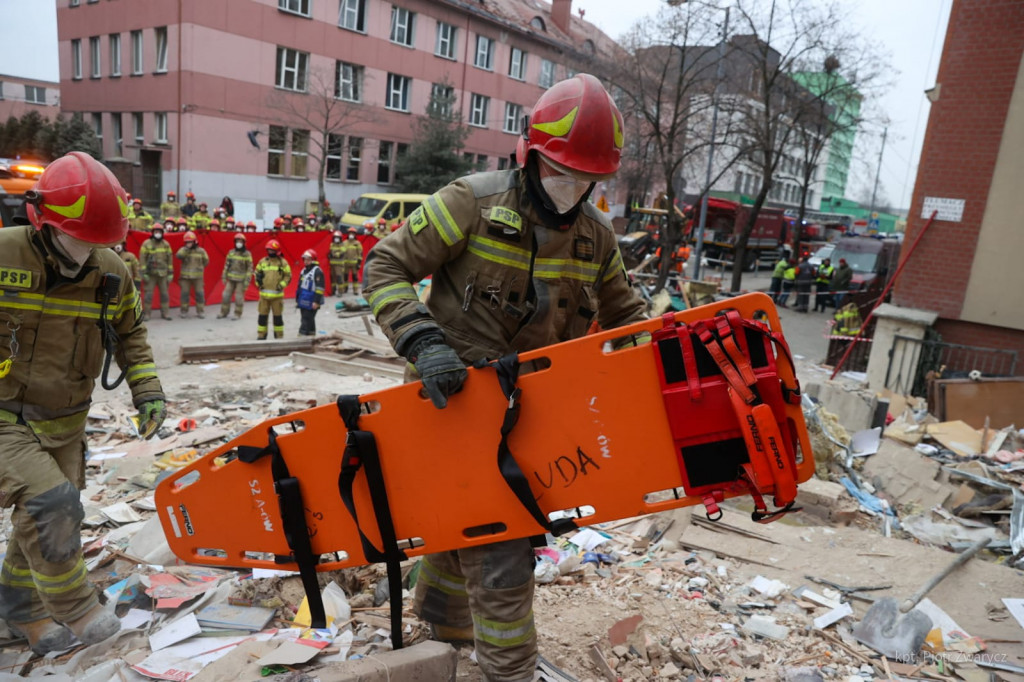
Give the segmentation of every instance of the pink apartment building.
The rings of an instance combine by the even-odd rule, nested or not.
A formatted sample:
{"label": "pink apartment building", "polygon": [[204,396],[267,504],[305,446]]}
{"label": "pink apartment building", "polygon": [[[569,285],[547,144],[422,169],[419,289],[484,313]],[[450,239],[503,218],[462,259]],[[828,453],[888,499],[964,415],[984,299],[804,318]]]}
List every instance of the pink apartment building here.
{"label": "pink apartment building", "polygon": [[575,15],[568,0],[378,0],[57,0],[62,110],[83,115],[101,136],[106,159],[130,191],[154,208],[167,191],[193,192],[213,209],[225,195],[233,199],[238,217],[268,222],[280,213],[303,213],[317,197],[316,132],[287,119],[273,101],[310,102],[318,82],[327,79],[335,98],[359,111],[359,121],[330,138],[326,161],[327,199],[339,210],[365,191],[394,191],[395,158],[412,142],[414,117],[424,114],[432,89],[445,81],[453,88],[464,119],[473,130],[463,150],[490,169],[505,168],[516,143],[521,119],[548,85],[589,67],[593,56],[611,56],[619,47],[596,27]]}
{"label": "pink apartment building", "polygon": [[59,83],[24,78],[10,75],[0,74],[0,121],[6,122],[8,118],[13,116],[18,118],[31,111],[36,111],[44,118],[48,120],[54,120],[60,112],[60,100]]}

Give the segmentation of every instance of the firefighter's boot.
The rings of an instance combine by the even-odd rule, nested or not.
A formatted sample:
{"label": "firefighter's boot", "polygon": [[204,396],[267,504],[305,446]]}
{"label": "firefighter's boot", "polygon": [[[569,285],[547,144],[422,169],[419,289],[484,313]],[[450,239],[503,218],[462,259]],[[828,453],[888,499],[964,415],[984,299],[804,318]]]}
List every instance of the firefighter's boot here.
{"label": "firefighter's boot", "polygon": [[33,653],[42,656],[55,651],[63,651],[71,646],[73,639],[71,631],[47,616],[46,618],[24,623],[10,623],[11,627],[26,638]]}
{"label": "firefighter's boot", "polygon": [[121,628],[121,623],[115,614],[100,605],[96,605],[80,618],[66,624],[73,634],[84,644],[89,645],[100,642],[117,633]]}
{"label": "firefighter's boot", "polygon": [[458,627],[435,624],[430,624],[431,638],[436,641],[454,643],[474,642],[474,630],[473,626]]}

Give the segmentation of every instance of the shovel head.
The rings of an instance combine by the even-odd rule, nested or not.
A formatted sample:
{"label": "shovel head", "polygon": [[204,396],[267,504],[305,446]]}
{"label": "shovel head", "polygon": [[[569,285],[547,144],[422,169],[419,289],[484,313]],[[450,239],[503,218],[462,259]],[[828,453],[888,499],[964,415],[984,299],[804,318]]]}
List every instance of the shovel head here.
{"label": "shovel head", "polygon": [[928,634],[933,626],[931,618],[921,611],[913,610],[905,614],[901,614],[898,601],[892,598],[883,598],[872,604],[862,621],[853,627],[853,635],[857,640],[882,654],[892,660],[908,663],[914,662]]}

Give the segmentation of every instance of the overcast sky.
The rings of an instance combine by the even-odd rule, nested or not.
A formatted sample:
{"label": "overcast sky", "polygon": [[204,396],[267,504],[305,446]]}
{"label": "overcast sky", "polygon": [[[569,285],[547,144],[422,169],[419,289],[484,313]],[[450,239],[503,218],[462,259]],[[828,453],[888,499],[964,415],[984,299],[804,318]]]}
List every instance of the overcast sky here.
{"label": "overcast sky", "polygon": [[[891,54],[896,85],[874,107],[886,113],[890,121],[880,177],[879,201],[888,200],[899,206],[908,207],[928,114],[928,106],[923,91],[934,84],[952,0],[839,0],[853,10],[863,32]],[[55,81],[59,80],[56,32],[56,2],[52,0],[0,0],[0,74]],[[637,19],[656,14],[664,0],[573,0],[573,11],[585,10],[586,18],[614,38],[619,38]],[[881,145],[881,130],[868,130],[858,134],[848,196],[855,199],[870,196]],[[730,0],[718,0],[719,7],[725,7]]]}

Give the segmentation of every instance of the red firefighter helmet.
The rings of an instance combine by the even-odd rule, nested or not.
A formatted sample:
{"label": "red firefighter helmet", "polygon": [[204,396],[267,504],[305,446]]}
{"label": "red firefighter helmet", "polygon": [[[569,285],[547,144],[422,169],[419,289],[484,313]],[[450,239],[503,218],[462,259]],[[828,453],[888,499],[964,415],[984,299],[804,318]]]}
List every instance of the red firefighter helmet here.
{"label": "red firefighter helmet", "polygon": [[80,152],[72,152],[48,165],[31,191],[26,194],[28,218],[38,231],[45,223],[81,241],[98,245],[112,245],[122,242],[127,235],[129,209],[126,192],[111,171],[87,154]]}
{"label": "red firefighter helmet", "polygon": [[234,217],[232,216],[227,216],[226,220],[225,218],[225,223],[232,223],[236,222]]}
{"label": "red firefighter helmet", "polygon": [[347,231],[350,234],[355,234],[357,233],[357,229],[354,227],[349,227]]}
{"label": "red firefighter helmet", "polygon": [[294,226],[302,226],[303,222],[302,218],[298,217],[296,217],[292,219],[291,224]]}
{"label": "red firefighter helmet", "polygon": [[167,198],[171,199],[176,198],[176,193],[173,191],[168,191],[167,194]]}
{"label": "red firefighter helmet", "polygon": [[246,237],[244,233],[242,232],[236,232],[234,236],[234,240],[236,241],[241,240],[245,241]]}
{"label": "red firefighter helmet", "polygon": [[193,199],[195,199],[195,195],[192,192],[188,191],[190,192],[186,192],[186,200]]}
{"label": "red firefighter helmet", "polygon": [[610,178],[618,169],[623,145],[623,127],[622,116],[610,96],[597,78],[588,74],[578,74],[572,78],[556,83],[538,99],[526,128],[517,142],[516,157],[519,164],[525,166],[530,151],[539,152],[561,169],[594,181]]}
{"label": "red firefighter helmet", "polygon": [[323,203],[324,208],[326,208],[330,207],[330,203],[329,201],[325,199]]}
{"label": "red firefighter helmet", "polygon": [[314,249],[308,249],[302,253],[302,258],[309,258],[313,260],[317,260],[317,255]]}
{"label": "red firefighter helmet", "polygon": [[164,219],[163,224],[166,226],[165,229],[173,229],[175,224],[175,218],[169,217]]}
{"label": "red firefighter helmet", "polygon": [[307,215],[307,220],[312,221],[316,220],[316,215],[312,213],[311,213]]}
{"label": "red firefighter helmet", "polygon": [[198,205],[201,209],[205,207],[208,207],[208,204],[205,202],[200,202]]}
{"label": "red firefighter helmet", "polygon": [[257,228],[257,226],[254,221],[249,221],[246,225],[247,228],[251,228],[253,229]]}
{"label": "red firefighter helmet", "polygon": [[196,234],[190,230],[185,233],[183,238],[185,242],[195,242],[197,239]]}
{"label": "red firefighter helmet", "polygon": [[378,222],[379,225],[386,225],[388,221],[383,217],[380,217],[377,222]]}
{"label": "red firefighter helmet", "polygon": [[279,228],[283,226],[284,222],[283,218],[279,216],[279,217],[275,218],[273,224],[275,228]]}
{"label": "red firefighter helmet", "polygon": [[178,217],[176,221],[177,226],[178,225],[187,225],[188,221],[185,217]]}
{"label": "red firefighter helmet", "polygon": [[343,233],[339,230],[335,230],[332,234],[333,237],[337,237],[342,238],[344,237]]}
{"label": "red firefighter helmet", "polygon": [[211,228],[215,228],[219,230],[220,226],[220,221],[216,218],[212,218],[214,219],[211,219],[209,224]]}
{"label": "red firefighter helmet", "polygon": [[[131,200],[132,205],[137,204],[141,206],[143,202],[141,198],[135,198]],[[130,195],[128,197],[130,200]]]}
{"label": "red firefighter helmet", "polygon": [[279,251],[281,250],[281,246],[279,241],[275,239],[272,239],[267,242],[266,247],[267,251],[272,250]]}

